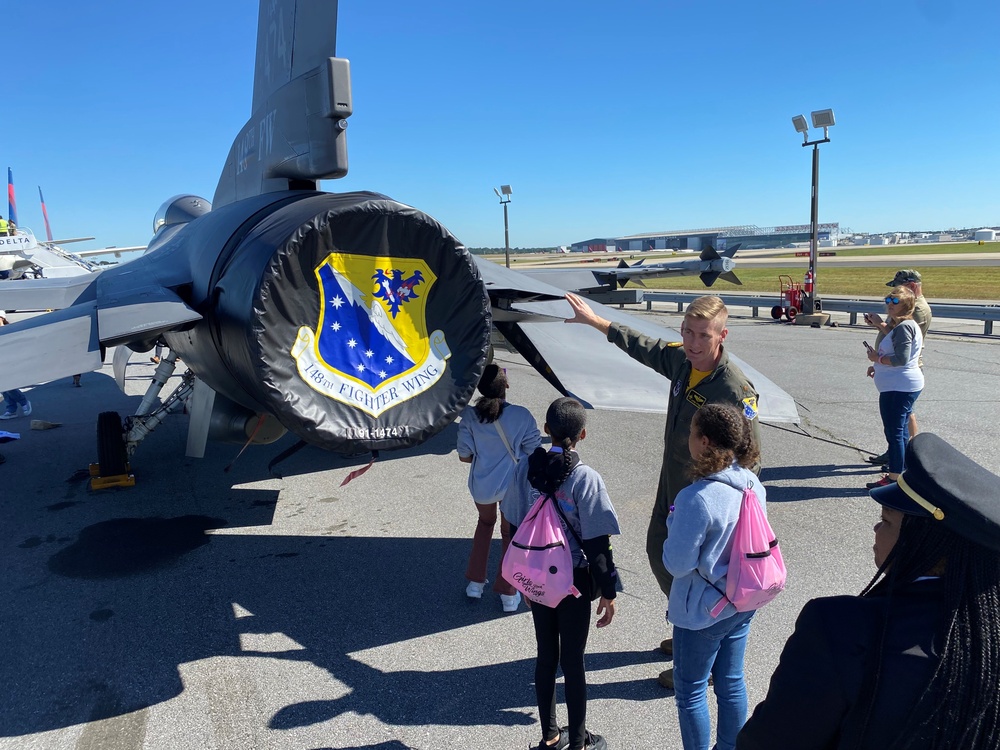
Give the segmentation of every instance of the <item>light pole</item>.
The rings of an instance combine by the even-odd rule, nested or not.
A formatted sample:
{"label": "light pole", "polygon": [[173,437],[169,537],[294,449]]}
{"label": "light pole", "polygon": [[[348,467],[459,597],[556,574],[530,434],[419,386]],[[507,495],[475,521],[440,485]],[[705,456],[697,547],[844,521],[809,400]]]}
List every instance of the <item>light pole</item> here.
{"label": "light pole", "polygon": [[793,116],[792,121],[795,130],[803,135],[803,147],[813,146],[812,162],[811,205],[811,236],[808,274],[812,284],[812,291],[807,290],[804,296],[804,314],[822,313],[822,305],[817,293],[818,227],[819,144],[829,142],[828,128],[836,124],[833,109],[825,109],[811,112],[812,128],[822,128],[824,138],[812,141],[808,140],[808,123],[803,115]]}
{"label": "light pole", "polygon": [[510,251],[509,234],[508,211],[508,205],[511,200],[512,190],[510,185],[502,185],[499,190],[494,187],[494,192],[500,200],[501,205],[503,206],[504,220],[505,248],[505,264],[508,269],[510,266]]}

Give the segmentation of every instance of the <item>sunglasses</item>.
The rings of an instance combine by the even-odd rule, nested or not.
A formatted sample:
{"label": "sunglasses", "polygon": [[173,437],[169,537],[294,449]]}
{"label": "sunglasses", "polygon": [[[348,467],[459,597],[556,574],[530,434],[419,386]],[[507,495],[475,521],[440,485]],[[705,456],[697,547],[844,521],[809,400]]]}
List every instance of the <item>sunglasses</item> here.
{"label": "sunglasses", "polygon": [[900,304],[900,298],[898,297],[887,296],[884,299],[885,304]]}

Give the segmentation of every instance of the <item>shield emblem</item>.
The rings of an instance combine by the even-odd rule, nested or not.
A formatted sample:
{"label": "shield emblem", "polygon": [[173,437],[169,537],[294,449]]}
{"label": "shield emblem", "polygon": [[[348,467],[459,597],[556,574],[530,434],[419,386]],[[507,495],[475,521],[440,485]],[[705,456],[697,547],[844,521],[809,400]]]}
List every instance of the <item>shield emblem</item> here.
{"label": "shield emblem", "polygon": [[315,331],[306,326],[301,327],[291,351],[302,379],[311,387],[329,397],[376,416],[432,387],[442,376],[450,353],[442,331],[427,332],[426,299],[437,278],[423,259],[331,253],[315,269],[321,300],[319,318]]}

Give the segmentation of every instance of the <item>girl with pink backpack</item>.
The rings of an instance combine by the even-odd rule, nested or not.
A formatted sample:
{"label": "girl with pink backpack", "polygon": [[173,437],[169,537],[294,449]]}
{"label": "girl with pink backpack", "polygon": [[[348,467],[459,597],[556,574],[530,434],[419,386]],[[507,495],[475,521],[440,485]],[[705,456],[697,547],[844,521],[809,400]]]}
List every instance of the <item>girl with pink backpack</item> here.
{"label": "girl with pink backpack", "polygon": [[[574,593],[569,593],[547,606],[536,599],[531,608],[537,644],[535,684],[542,738],[536,750],[607,750],[605,738],[586,730],[587,691],[584,655],[590,629],[592,600],[599,598],[596,627],[602,628],[611,623],[614,616],[617,578],[609,536],[620,533],[618,519],[601,476],[592,468],[582,464],[575,450],[577,443],[586,437],[586,415],[583,406],[572,398],[564,397],[552,402],[546,413],[545,432],[553,437],[550,451],[539,448],[516,468],[512,484],[502,503],[503,514],[510,522],[516,539],[518,525],[554,502],[572,558]],[[568,725],[560,729],[556,714],[556,672],[560,665],[564,675]]]}
{"label": "girl with pink backpack", "polygon": [[744,658],[749,626],[755,610],[740,611],[726,598],[728,574],[736,574],[729,566],[746,487],[751,487],[764,510],[766,495],[763,485],[750,469],[758,460],[759,450],[753,439],[750,420],[732,406],[709,403],[698,410],[692,422],[689,438],[692,483],[678,494],[667,518],[668,536],[663,548],[663,564],[674,577],[670,592],[667,619],[674,625],[673,646],[673,683],[684,750],[708,750],[711,745],[711,728],[707,700],[708,679],[713,678],[718,704],[717,750],[732,750],[747,715],[747,696],[744,678]]}

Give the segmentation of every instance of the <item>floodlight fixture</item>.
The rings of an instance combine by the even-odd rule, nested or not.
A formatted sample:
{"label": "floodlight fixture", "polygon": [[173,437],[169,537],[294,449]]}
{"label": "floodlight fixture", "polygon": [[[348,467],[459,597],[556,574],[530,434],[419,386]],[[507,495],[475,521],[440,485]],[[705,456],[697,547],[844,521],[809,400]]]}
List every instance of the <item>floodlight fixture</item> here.
{"label": "floodlight fixture", "polygon": [[835,117],[832,109],[825,109],[811,112],[812,124],[814,128],[827,128],[835,125]]}
{"label": "floodlight fixture", "polygon": [[508,196],[512,195],[512,190],[510,185],[502,185],[501,187],[501,191],[504,195]]}
{"label": "floodlight fixture", "polygon": [[498,198],[502,198],[500,191],[497,188],[493,188],[494,192]]}
{"label": "floodlight fixture", "polygon": [[792,122],[794,127],[797,132],[805,134],[808,130],[808,124],[806,118],[802,115],[797,115],[792,118]]}

